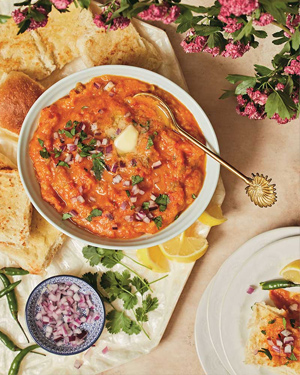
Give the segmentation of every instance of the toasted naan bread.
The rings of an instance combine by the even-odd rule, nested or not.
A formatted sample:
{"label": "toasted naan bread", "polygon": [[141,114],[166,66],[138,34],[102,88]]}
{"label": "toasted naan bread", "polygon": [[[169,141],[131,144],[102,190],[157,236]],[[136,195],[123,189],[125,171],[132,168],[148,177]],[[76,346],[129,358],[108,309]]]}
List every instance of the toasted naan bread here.
{"label": "toasted naan bread", "polygon": [[0,251],[6,255],[24,269],[28,270],[31,274],[42,274],[49,265],[57,251],[60,249],[66,237],[42,218],[38,212],[34,209],[32,216],[31,232],[26,245],[20,246],[15,246],[6,244],[0,242]]}
{"label": "toasted naan bread", "polygon": [[27,240],[30,232],[30,228],[32,209],[31,203],[24,190],[17,170],[9,169],[1,169],[0,172],[0,242],[4,242],[17,245],[23,245]]}
{"label": "toasted naan bread", "polygon": [[0,170],[3,169],[16,169],[16,166],[4,155],[0,153]]}
{"label": "toasted naan bread", "polygon": [[38,36],[35,31],[25,32],[23,34],[17,35],[19,29],[18,28],[12,19],[1,25],[0,40],[0,72],[20,71],[28,75],[34,79],[40,80],[50,75],[52,71],[54,71],[56,67],[49,57],[41,51],[35,41]]}
{"label": "toasted naan bread", "polygon": [[296,375],[300,373],[300,358],[296,361],[289,361],[288,365],[275,366],[273,361],[271,360],[265,355],[261,353],[257,353],[257,350],[267,347],[266,342],[267,337],[260,332],[268,326],[269,322],[277,318],[286,318],[287,314],[286,310],[270,306],[263,303],[256,303],[253,307],[253,313],[248,325],[248,329],[250,330],[248,343],[247,344],[245,354],[245,363],[248,364],[258,365],[267,367],[275,373],[285,375]]}

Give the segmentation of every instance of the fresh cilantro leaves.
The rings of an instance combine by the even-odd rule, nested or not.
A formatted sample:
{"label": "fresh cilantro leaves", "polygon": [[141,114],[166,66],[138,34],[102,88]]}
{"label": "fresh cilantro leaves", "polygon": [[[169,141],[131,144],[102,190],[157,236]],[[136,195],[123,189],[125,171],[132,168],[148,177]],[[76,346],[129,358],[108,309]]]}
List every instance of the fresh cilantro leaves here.
{"label": "fresh cilantro leaves", "polygon": [[125,191],[127,196],[130,197],[130,192],[131,191],[127,190]]}
{"label": "fresh cilantro leaves", "polygon": [[91,222],[94,217],[97,217],[102,216],[102,210],[97,209],[93,209],[90,214],[86,219],[87,221]]}
{"label": "fresh cilantro leaves", "polygon": [[295,324],[296,320],[294,319],[290,319],[290,323],[293,329],[294,327],[295,329]]}
{"label": "fresh cilantro leaves", "polygon": [[261,333],[264,335],[266,335],[266,330],[261,330]]}
{"label": "fresh cilantro leaves", "polygon": [[286,323],[287,323],[285,318],[283,317],[282,319],[284,328],[286,329]]}
{"label": "fresh cilantro leaves", "polygon": [[159,216],[155,218],[154,221],[158,229],[160,229],[162,225],[162,216]]}
{"label": "fresh cilantro leaves", "polygon": [[50,158],[50,154],[47,150],[46,147],[43,147],[43,148],[40,152],[41,157],[46,159]]}
{"label": "fresh cilantro leaves", "polygon": [[142,307],[137,308],[136,311],[136,316],[137,320],[143,322],[147,322],[148,320],[148,313],[157,309],[158,305],[159,305],[158,300],[155,296],[153,299],[149,293],[144,301],[143,299],[142,306]]}
{"label": "fresh cilantro leaves", "polygon": [[195,199],[198,197],[194,194],[192,194],[192,198]]}
{"label": "fresh cilantro leaves", "polygon": [[84,256],[89,262],[91,266],[94,266],[100,263],[102,263],[105,267],[110,268],[119,263],[123,259],[124,255],[122,251],[106,249],[92,246],[89,245],[84,247],[82,251]]}
{"label": "fresh cilantro leaves", "polygon": [[288,356],[288,359],[293,361],[297,361],[297,358],[293,352],[290,356],[289,358]]}
{"label": "fresh cilantro leaves", "polygon": [[168,195],[164,194],[160,194],[155,200],[155,204],[156,202],[159,206],[160,213],[166,210],[168,203],[170,203],[170,199],[169,199]]}
{"label": "fresh cilantro leaves", "polygon": [[146,147],[147,151],[149,149],[154,145],[153,140],[153,136],[149,136],[148,139]]}
{"label": "fresh cilantro leaves", "polygon": [[104,172],[105,168],[105,162],[100,158],[94,158],[93,161],[93,165],[92,170],[93,170],[95,174],[95,178],[98,180],[101,180],[103,172]]}
{"label": "fresh cilantro leaves", "polygon": [[273,320],[268,321],[268,324],[274,324],[276,320],[277,319],[273,319]]}
{"label": "fresh cilantro leaves", "polygon": [[144,179],[144,178],[138,175],[133,175],[132,177],[131,175],[132,185],[135,185],[143,181]]}
{"label": "fresh cilantro leaves", "polygon": [[109,332],[113,334],[120,333],[118,332],[122,331],[130,335],[135,334],[141,333],[141,329],[137,323],[126,316],[124,311],[111,310],[106,316],[107,322],[106,326]]}
{"label": "fresh cilantro leaves", "polygon": [[62,151],[55,148],[54,148],[53,152],[54,150],[54,158],[57,158],[61,155]]}
{"label": "fresh cilantro leaves", "polygon": [[94,273],[89,272],[82,275],[82,279],[92,286],[96,291],[98,289],[97,284],[98,272]]}
{"label": "fresh cilantro leaves", "polygon": [[73,216],[69,213],[64,213],[62,216],[62,220],[66,220],[72,217]]}
{"label": "fresh cilantro leaves", "polygon": [[150,205],[150,202],[145,201],[144,203],[143,201],[142,207],[144,210],[148,210]]}
{"label": "fresh cilantro leaves", "polygon": [[272,360],[272,356],[269,350],[265,348],[260,348],[262,349],[257,351],[260,352],[264,354],[271,360]]}
{"label": "fresh cilantro leaves", "polygon": [[38,137],[38,141],[42,148],[43,146],[44,148],[44,141],[39,138]]}
{"label": "fresh cilantro leaves", "polygon": [[65,162],[60,160],[57,164],[56,166],[61,166],[65,167],[70,168],[69,164],[68,164]]}

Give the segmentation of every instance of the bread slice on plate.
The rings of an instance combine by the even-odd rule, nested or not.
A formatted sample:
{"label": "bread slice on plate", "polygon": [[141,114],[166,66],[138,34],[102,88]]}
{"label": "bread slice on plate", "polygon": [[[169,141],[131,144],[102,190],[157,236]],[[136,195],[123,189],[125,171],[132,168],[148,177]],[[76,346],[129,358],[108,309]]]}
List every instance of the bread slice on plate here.
{"label": "bread slice on plate", "polygon": [[30,232],[31,217],[32,211],[32,206],[28,197],[27,196],[21,183],[18,171],[13,169],[1,169],[0,172],[0,242],[5,242],[11,244],[20,246],[26,242],[29,236]]}
{"label": "bread slice on plate", "polygon": [[26,115],[31,107],[37,99],[43,92],[44,88],[38,83],[25,74],[20,72],[10,72],[2,81],[0,85],[0,128],[7,134],[15,137],[19,135],[21,127]]}
{"label": "bread slice on plate", "polygon": [[35,210],[33,210],[31,228],[31,232],[26,245],[18,246],[11,245],[0,242],[0,252],[6,255],[24,269],[28,270],[31,274],[42,274],[50,264],[55,254],[62,246],[66,236],[61,233],[40,216],[40,214]]}
{"label": "bread slice on plate", "polygon": [[0,170],[5,169],[16,169],[16,165],[15,165],[4,155],[0,153]]}
{"label": "bread slice on plate", "polygon": [[[300,374],[300,342],[299,321],[291,324],[288,311],[267,305],[263,302],[257,303],[253,306],[253,313],[248,325],[249,333],[249,337],[245,352],[245,363],[259,366],[268,367],[273,373],[288,375],[295,375]],[[285,336],[281,334],[285,329],[289,331],[290,337],[294,338],[294,347],[291,354],[286,354],[284,350],[287,344],[284,343]]]}

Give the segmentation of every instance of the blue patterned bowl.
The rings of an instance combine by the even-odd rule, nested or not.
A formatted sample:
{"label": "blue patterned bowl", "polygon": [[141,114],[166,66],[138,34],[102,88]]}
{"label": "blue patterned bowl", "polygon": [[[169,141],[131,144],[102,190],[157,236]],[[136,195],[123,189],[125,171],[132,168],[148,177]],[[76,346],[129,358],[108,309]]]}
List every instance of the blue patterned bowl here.
{"label": "blue patterned bowl", "polygon": [[[37,285],[30,295],[27,302],[25,312],[27,325],[31,335],[38,345],[50,353],[60,355],[74,355],[86,350],[96,342],[100,336],[104,328],[105,322],[105,310],[104,305],[99,295],[92,286],[83,280],[77,277],[68,275],[61,275],[57,276],[51,277]],[[74,347],[68,344],[64,344],[61,346],[57,346],[55,342],[51,339],[46,337],[45,332],[45,328],[40,328],[37,326],[35,317],[40,308],[37,303],[40,297],[45,291],[49,284],[54,284],[66,283],[69,282],[79,285],[81,293],[89,293],[91,301],[95,307],[95,312],[100,315],[101,318],[91,323],[84,323],[80,326],[88,333],[84,341],[81,345]]]}

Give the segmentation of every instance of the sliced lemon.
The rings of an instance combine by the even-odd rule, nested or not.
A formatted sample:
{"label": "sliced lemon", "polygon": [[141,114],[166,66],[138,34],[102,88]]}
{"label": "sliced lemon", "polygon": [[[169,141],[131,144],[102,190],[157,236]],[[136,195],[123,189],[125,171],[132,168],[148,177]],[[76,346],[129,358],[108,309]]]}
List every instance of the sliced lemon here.
{"label": "sliced lemon", "polygon": [[288,264],[280,271],[280,275],[285,279],[291,281],[295,283],[300,283],[300,259],[298,259]]}
{"label": "sliced lemon", "polygon": [[208,247],[208,243],[206,239],[202,237],[187,237],[183,232],[182,234],[160,245],[159,246],[163,254],[170,260],[179,262],[184,263],[189,263],[195,261],[204,255]]}
{"label": "sliced lemon", "polygon": [[209,204],[205,211],[203,213],[199,218],[198,220],[202,223],[211,227],[214,226],[219,225],[221,224],[227,220],[223,215],[222,210],[220,205],[214,204]]}
{"label": "sliced lemon", "polygon": [[165,273],[170,271],[169,263],[165,256],[163,254],[159,247],[160,246],[153,246],[155,247],[145,248],[137,250],[137,256],[140,262],[155,272],[160,273]]}

